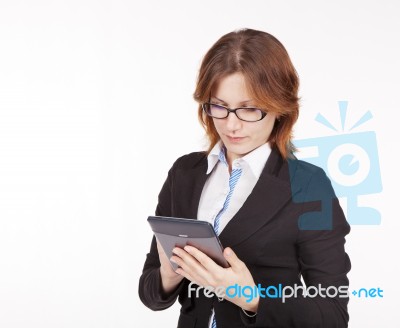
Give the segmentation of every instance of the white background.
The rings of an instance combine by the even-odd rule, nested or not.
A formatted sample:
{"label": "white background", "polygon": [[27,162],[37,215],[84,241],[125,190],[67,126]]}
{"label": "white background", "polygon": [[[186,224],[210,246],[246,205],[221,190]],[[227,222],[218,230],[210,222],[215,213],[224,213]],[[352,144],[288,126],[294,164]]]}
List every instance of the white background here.
{"label": "white background", "polygon": [[138,281],[151,238],[151,231],[146,221],[147,216],[154,213],[158,193],[169,168],[179,155],[205,148],[203,134],[196,117],[197,105],[192,99],[198,69],[203,55],[221,35],[241,27],[260,29],[275,35],[286,47],[300,76],[302,101],[301,116],[296,128],[296,139],[331,135],[330,131],[313,120],[319,111],[336,125],[340,125],[337,100],[349,100],[348,122],[353,123],[369,109],[375,117],[356,131],[375,131],[377,135],[383,188],[382,193],[359,199],[382,212],[381,226],[353,226],[346,245],[352,261],[351,288],[380,287],[385,291],[382,299],[350,299],[350,327],[394,327],[398,319],[397,295],[400,291],[397,281],[400,271],[397,250],[399,237],[397,151],[400,78],[400,19],[400,4],[396,1],[195,1],[14,1],[0,0],[0,327],[138,327],[176,327],[179,310],[177,304],[165,311],[153,312],[142,305],[137,295]]}

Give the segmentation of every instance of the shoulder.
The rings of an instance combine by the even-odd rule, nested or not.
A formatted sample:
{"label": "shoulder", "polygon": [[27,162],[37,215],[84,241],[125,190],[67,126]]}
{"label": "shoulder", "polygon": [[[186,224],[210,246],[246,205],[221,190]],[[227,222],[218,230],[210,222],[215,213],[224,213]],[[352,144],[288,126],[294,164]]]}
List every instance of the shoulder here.
{"label": "shoulder", "polygon": [[301,190],[305,192],[313,194],[313,198],[317,198],[323,195],[329,195],[329,197],[334,197],[334,191],[331,182],[326,173],[322,168],[313,164],[294,158],[287,161],[289,169],[290,180],[292,191]]}
{"label": "shoulder", "polygon": [[203,165],[207,165],[207,154],[204,150],[199,152],[194,152],[187,154],[184,155],[180,157],[175,161],[173,165],[173,169],[190,169]]}
{"label": "shoulder", "polygon": [[298,158],[292,158],[287,160],[288,164],[290,170],[294,173],[300,175],[306,175],[310,176],[321,175],[325,175],[326,177],[325,171],[320,167],[305,161],[297,159]]}

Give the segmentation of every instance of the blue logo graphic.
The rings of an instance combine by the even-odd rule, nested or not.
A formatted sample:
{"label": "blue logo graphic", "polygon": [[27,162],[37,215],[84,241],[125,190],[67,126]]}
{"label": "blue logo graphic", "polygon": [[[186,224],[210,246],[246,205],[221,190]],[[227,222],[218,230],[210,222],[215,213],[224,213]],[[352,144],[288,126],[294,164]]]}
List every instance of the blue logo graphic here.
{"label": "blue logo graphic", "polygon": [[377,298],[375,297],[383,298],[383,291],[382,289],[378,287],[379,288],[368,288],[370,289],[365,288],[361,288],[358,290],[353,290],[351,294],[352,294],[356,297],[361,298]]}
{"label": "blue logo graphic", "polygon": [[[339,107],[341,122],[341,133],[320,113],[316,116],[315,120],[338,134],[326,137],[321,137],[298,140],[294,141],[295,146],[300,150],[300,156],[302,151],[306,153],[307,157],[299,157],[303,160],[323,168],[330,179],[337,197],[347,197],[347,219],[349,224],[358,225],[379,225],[381,221],[380,212],[374,208],[366,207],[360,207],[358,204],[358,196],[378,193],[382,192],[382,185],[377,147],[376,135],[374,131],[349,133],[351,131],[372,118],[371,112],[367,112],[350,128],[345,133],[345,126],[348,102],[346,101],[339,101]],[[315,199],[297,200],[294,197],[294,201],[305,201],[322,200],[321,211],[326,213],[331,221],[331,197],[318,195],[320,191],[317,190],[311,198]],[[312,212],[307,215],[316,215]],[[301,226],[300,220],[298,225]],[[329,229],[329,221],[327,225]]]}

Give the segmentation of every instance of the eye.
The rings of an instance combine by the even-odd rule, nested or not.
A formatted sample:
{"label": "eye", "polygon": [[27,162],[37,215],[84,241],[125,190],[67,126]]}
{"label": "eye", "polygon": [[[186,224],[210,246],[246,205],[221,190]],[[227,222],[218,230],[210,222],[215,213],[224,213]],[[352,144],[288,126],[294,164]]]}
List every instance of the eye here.
{"label": "eye", "polygon": [[225,110],[225,109],[222,105],[216,104],[211,103],[210,105],[210,109],[215,110]]}
{"label": "eye", "polygon": [[251,113],[259,111],[259,109],[252,107],[242,107],[244,108],[240,108],[245,112],[247,112]]}

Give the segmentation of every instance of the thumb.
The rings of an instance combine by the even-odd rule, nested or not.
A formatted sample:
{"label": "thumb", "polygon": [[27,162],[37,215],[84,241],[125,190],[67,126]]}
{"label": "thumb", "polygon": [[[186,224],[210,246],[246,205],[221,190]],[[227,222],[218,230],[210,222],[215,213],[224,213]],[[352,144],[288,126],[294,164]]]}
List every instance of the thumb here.
{"label": "thumb", "polygon": [[234,252],[230,247],[226,247],[223,254],[225,258],[234,270],[241,269],[243,265],[243,262],[238,258]]}

